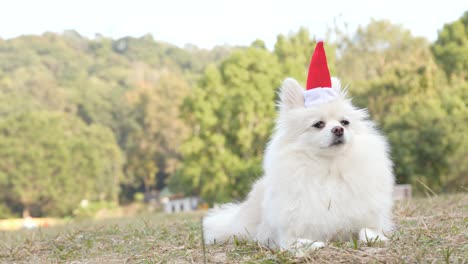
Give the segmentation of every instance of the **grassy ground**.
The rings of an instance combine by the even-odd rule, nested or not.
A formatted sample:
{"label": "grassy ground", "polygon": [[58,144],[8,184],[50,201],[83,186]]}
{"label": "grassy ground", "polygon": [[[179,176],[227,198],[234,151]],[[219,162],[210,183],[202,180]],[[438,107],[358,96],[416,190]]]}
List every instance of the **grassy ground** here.
{"label": "grassy ground", "polygon": [[[192,214],[167,215],[159,214],[102,221],[72,223],[66,226],[30,231],[0,232],[0,263],[59,263],[63,262],[82,263],[203,263],[204,257],[200,233],[200,213]],[[273,251],[250,242],[237,241],[226,244],[220,244],[206,247],[206,258],[209,263],[379,263],[468,263],[468,194],[454,195],[404,201],[397,204],[394,211],[398,229],[390,238],[390,242],[386,244],[345,242],[332,244],[322,249],[297,257],[286,251]]]}

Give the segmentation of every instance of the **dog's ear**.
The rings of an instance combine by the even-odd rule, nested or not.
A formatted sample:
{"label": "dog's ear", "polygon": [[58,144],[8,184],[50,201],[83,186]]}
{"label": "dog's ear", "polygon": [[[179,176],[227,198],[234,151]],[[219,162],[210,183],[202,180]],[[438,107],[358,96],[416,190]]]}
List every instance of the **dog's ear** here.
{"label": "dog's ear", "polygon": [[286,110],[300,107],[304,107],[304,97],[303,93],[304,89],[301,86],[295,79],[291,78],[288,78],[283,81],[282,86],[280,92],[280,109],[282,110]]}

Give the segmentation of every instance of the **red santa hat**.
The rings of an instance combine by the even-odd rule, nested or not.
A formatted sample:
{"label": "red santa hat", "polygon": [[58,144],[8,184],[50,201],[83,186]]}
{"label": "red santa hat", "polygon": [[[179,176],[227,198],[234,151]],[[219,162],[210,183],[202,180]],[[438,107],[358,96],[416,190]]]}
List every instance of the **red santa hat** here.
{"label": "red santa hat", "polygon": [[319,40],[317,43],[310,63],[307,80],[306,91],[304,92],[305,104],[306,107],[323,103],[330,101],[338,97],[338,94],[332,89],[332,83],[328,67],[327,62],[323,41]]}
{"label": "red santa hat", "polygon": [[322,87],[327,87],[331,88],[331,80],[327,62],[326,53],[325,55],[324,45],[323,41],[319,41],[316,45],[309,67],[307,82],[307,87],[306,85],[307,90]]}

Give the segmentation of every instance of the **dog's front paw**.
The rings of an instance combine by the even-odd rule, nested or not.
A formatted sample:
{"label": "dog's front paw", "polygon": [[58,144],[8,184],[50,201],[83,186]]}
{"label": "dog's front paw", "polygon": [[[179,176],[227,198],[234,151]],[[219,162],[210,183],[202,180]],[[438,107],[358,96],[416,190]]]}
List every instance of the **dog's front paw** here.
{"label": "dog's front paw", "polygon": [[369,242],[386,241],[389,239],[381,233],[371,229],[367,228],[364,228],[360,230],[359,235],[359,239],[360,241]]}
{"label": "dog's front paw", "polygon": [[325,243],[323,242],[318,241],[314,241],[307,239],[299,239],[295,242],[295,246],[297,247],[301,247],[309,249],[316,249],[325,247]]}
{"label": "dog's front paw", "polygon": [[318,241],[314,241],[307,239],[298,239],[290,246],[288,250],[294,253],[296,258],[297,257],[303,257],[310,251],[325,247],[326,243]]}

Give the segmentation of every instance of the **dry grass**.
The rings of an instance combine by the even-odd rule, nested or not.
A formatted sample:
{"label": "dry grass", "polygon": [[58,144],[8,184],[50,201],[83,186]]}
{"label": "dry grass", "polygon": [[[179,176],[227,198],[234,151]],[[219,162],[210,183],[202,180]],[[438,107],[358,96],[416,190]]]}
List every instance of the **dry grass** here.
{"label": "dry grass", "polygon": [[[200,214],[166,215],[159,214],[103,221],[72,223],[66,226],[30,231],[0,232],[0,262],[5,263],[188,263],[204,263],[204,258],[200,232]],[[294,256],[286,251],[273,251],[250,242],[238,241],[206,247],[206,258],[209,263],[421,263],[468,263],[468,194],[453,195],[399,202],[394,209],[398,230],[394,232],[388,244],[344,242],[331,244],[324,248],[301,256]]]}

